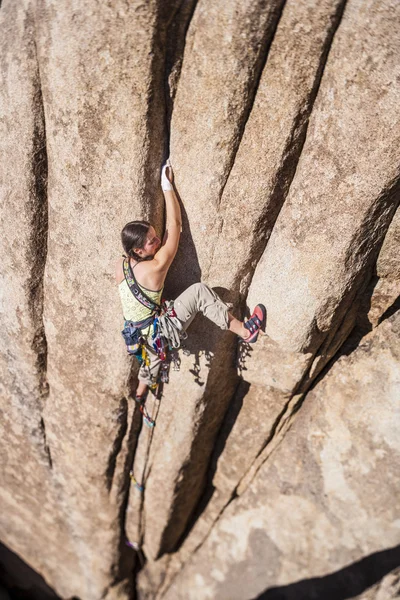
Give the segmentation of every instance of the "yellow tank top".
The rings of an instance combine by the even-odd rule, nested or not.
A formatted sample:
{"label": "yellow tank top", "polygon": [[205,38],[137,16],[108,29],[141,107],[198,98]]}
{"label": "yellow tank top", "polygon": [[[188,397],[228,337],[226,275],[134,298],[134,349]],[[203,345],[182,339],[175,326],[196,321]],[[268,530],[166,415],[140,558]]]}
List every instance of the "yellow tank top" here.
{"label": "yellow tank top", "polygon": [[[136,322],[142,321],[151,316],[152,312],[149,308],[140,303],[132,293],[125,278],[124,280],[120,282],[118,286],[125,320]],[[160,305],[161,303],[163,288],[157,291],[149,290],[137,282],[139,286],[151,300]],[[142,332],[147,334],[147,330]]]}

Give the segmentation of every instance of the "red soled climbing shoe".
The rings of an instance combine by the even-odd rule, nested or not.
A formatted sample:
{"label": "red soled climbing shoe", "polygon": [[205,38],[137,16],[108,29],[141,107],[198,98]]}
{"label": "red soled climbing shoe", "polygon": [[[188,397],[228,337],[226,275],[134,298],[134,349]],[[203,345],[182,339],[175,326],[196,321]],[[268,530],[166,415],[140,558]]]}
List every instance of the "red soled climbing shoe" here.
{"label": "red soled climbing shoe", "polygon": [[264,305],[258,304],[255,308],[250,318],[244,323],[244,327],[249,330],[250,334],[249,338],[243,338],[243,341],[247,343],[253,343],[257,341],[258,336],[260,329],[265,329],[266,313],[266,309]]}

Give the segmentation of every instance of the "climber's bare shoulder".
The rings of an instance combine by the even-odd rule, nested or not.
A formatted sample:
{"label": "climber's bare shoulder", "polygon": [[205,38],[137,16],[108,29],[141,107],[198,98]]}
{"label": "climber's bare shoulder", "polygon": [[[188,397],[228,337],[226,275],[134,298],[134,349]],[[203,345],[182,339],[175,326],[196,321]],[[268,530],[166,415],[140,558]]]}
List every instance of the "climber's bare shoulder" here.
{"label": "climber's bare shoulder", "polygon": [[115,265],[115,275],[116,283],[119,284],[124,280],[123,263],[123,257],[119,257],[116,262]]}
{"label": "climber's bare shoulder", "polygon": [[[159,264],[155,256],[153,260],[145,261],[139,263],[135,265],[135,277],[139,284],[149,290],[154,291],[161,289],[163,287],[168,269]],[[125,278],[123,267],[123,258],[118,258],[115,267],[115,279],[118,286]]]}

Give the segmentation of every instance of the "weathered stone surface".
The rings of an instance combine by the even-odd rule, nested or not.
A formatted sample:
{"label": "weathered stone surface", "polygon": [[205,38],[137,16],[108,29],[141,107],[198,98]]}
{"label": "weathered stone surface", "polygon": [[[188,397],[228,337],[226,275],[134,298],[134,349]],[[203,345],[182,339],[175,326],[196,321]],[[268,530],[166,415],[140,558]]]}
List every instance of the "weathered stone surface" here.
{"label": "weathered stone surface", "polygon": [[[340,583],[342,569],[374,553],[394,547],[400,542],[398,473],[400,462],[400,445],[397,433],[400,421],[397,399],[400,393],[400,312],[378,326],[351,355],[341,357],[326,376],[308,395],[295,422],[275,452],[262,467],[250,487],[226,509],[204,544],[194,555],[163,597],[168,598],[225,598],[230,600],[252,598],[273,587],[281,592],[280,598],[297,598],[324,597],[318,585]],[[297,583],[315,577],[322,578],[319,582],[301,588]],[[368,568],[362,576],[368,581]]]}
{"label": "weathered stone surface", "polygon": [[229,178],[223,191],[218,217],[219,225],[218,239],[211,238],[213,257],[209,274],[210,284],[224,286],[230,290],[246,294],[257,263],[266,245],[275,221],[284,202],[296,168],[306,133],[309,116],[314,102],[329,47],[343,8],[343,1],[339,0],[287,0],[263,70],[257,92]]}
{"label": "weathered stone surface", "polygon": [[43,110],[34,39],[34,26],[31,2],[4,2],[0,12],[1,45],[0,122],[0,143],[2,159],[0,166],[1,196],[1,225],[0,308],[1,330],[0,379],[1,414],[0,423],[0,461],[2,466],[0,477],[0,528],[2,541],[19,554],[46,578],[53,580],[57,571],[60,578],[67,579],[70,574],[64,564],[57,564],[56,556],[70,556],[70,538],[58,505],[58,492],[52,481],[51,462],[42,415],[47,393],[45,372],[46,348],[42,319],[43,293],[42,281],[46,251],[47,209],[44,195],[47,175]]}
{"label": "weathered stone surface", "polygon": [[[175,296],[190,284],[201,279],[201,273],[209,266],[210,254],[208,250],[210,236],[218,234],[214,214],[240,140],[243,126],[251,106],[258,76],[277,21],[282,0],[276,0],[268,3],[256,1],[227,3],[222,1],[217,3],[206,0],[197,5],[188,30],[183,63],[175,99],[171,125],[171,153],[177,189],[183,200],[185,216],[180,248],[169,278],[168,291]],[[150,450],[143,515],[146,524],[144,546],[146,554],[154,559],[164,552],[173,550],[184,531],[205,484],[206,471],[214,439],[237,383],[233,359],[235,351],[233,335],[224,335],[209,323],[199,320],[191,326],[188,347],[191,357],[183,357],[179,377],[173,377],[165,390]],[[146,452],[139,441],[138,463]],[[132,531],[138,530],[135,517]]]}
{"label": "weathered stone surface", "polygon": [[[5,424],[9,430],[5,439],[15,449],[8,460],[2,508],[9,519],[3,540],[48,579],[60,595],[90,599],[128,597],[126,568],[122,535],[123,511],[133,444],[127,445],[132,409],[127,409],[127,380],[131,367],[122,344],[120,307],[113,274],[121,227],[134,217],[151,215],[156,224],[161,222],[162,195],[159,186],[159,167],[163,153],[164,101],[162,77],[165,42],[165,14],[177,3],[135,3],[114,2],[112,6],[89,1],[81,5],[70,1],[60,10],[55,2],[43,1],[30,4],[19,2],[16,9],[6,2],[2,7],[4,51],[2,62],[5,81],[4,102],[7,150],[11,151],[15,172],[7,176],[3,190],[8,209],[4,216],[7,227],[7,287],[16,297],[3,312],[10,339],[4,382],[12,396],[4,399]],[[34,176],[42,146],[46,145],[48,164],[48,198]],[[16,232],[10,220],[16,212],[21,214],[22,230]],[[30,461],[25,461],[27,445],[38,446]],[[39,386],[50,383],[44,407]],[[44,317],[42,321],[42,278],[45,259],[44,292]],[[45,445],[50,447],[52,467],[50,471]],[[44,321],[47,346],[40,343]],[[29,276],[32,256],[36,261],[34,275]],[[41,424],[42,414],[46,428],[46,439]],[[17,9],[16,28],[12,24]]]}
{"label": "weathered stone surface", "polygon": [[[381,250],[373,279],[368,282],[382,241],[398,200],[398,72],[399,40],[392,28],[400,7],[394,0],[348,0],[340,27],[343,0],[249,0],[229,3],[204,0],[100,3],[70,0],[61,7],[53,0],[5,0],[0,11],[2,85],[0,94],[2,226],[1,355],[2,464],[0,521],[5,541],[67,598],[121,600],[129,597],[135,554],[124,546],[125,536],[141,545],[148,561],[139,576],[140,597],[190,597],[203,576],[212,598],[241,592],[237,574],[250,581],[248,592],[261,593],[264,585],[283,587],[298,600],[299,581],[308,571],[307,556],[317,556],[315,573],[323,575],[379,548],[378,527],[388,543],[395,543],[389,508],[378,515],[361,506],[348,533],[343,524],[352,517],[362,485],[355,475],[356,501],[347,515],[335,488],[327,501],[320,485],[310,419],[334,438],[358,435],[347,463],[343,460],[345,475],[373,460],[391,474],[391,454],[376,456],[376,435],[393,430],[391,419],[381,425],[369,395],[393,363],[383,342],[398,302],[398,214],[394,217]],[[180,372],[173,372],[160,400],[147,402],[158,423],[153,431],[141,427],[141,418],[130,397],[137,369],[128,361],[119,332],[122,322],[113,273],[121,226],[132,218],[148,217],[161,232],[163,207],[158,168],[168,149],[170,124],[172,158],[184,209],[183,241],[166,288],[172,296],[200,277],[213,285],[241,311],[252,280],[248,305],[264,300],[269,311],[268,335],[247,351],[229,333],[225,335],[201,318],[193,324]],[[347,400],[348,434],[334,411],[347,397],[333,378],[361,397],[368,382],[364,420],[356,425]],[[309,385],[357,323],[339,362],[306,400],[297,423],[293,417]],[[329,439],[321,463],[327,481],[339,471]],[[216,564],[214,572],[196,561],[219,546],[227,564]],[[371,357],[364,363],[356,344],[371,328]],[[384,483],[371,470],[365,495],[383,493]],[[141,495],[128,480],[134,452],[134,474],[146,489]],[[364,382],[356,379],[370,365],[381,373]],[[318,396],[320,388],[330,407],[325,415]],[[372,515],[372,530],[366,534],[364,514]],[[333,537],[345,531],[344,550]],[[308,535],[290,537],[297,526]],[[249,510],[257,525],[247,527]],[[233,403],[217,437],[231,398]],[[242,523],[247,529],[236,544]],[[259,560],[267,556],[268,570]]]}
{"label": "weathered stone surface", "polygon": [[[290,351],[316,351],[331,331],[341,322],[354,292],[368,273],[398,202],[399,170],[396,149],[399,145],[399,87],[393,84],[399,69],[400,38],[392,35],[392,20],[399,17],[399,4],[388,0],[384,2],[354,0],[347,3],[344,15],[330,52],[308,130],[305,145],[285,204],[280,213],[266,249],[253,278],[248,300],[250,305],[261,299],[268,308],[267,334]],[[372,156],[375,168],[370,167]]]}
{"label": "weathered stone surface", "polygon": [[[215,17],[213,10],[206,11],[206,4],[201,4],[196,8],[187,37],[187,45],[172,120],[172,153],[176,170],[177,187],[183,198],[191,233],[197,232],[199,238],[194,240],[201,272],[208,272],[219,225],[214,218],[226,179],[221,167],[228,165],[237,148],[238,126],[250,100],[245,96],[239,100],[240,89],[255,85],[249,76],[257,67],[257,53],[248,55],[247,63],[239,62],[240,45],[253,31],[256,21],[232,19],[233,9],[224,5],[223,13]],[[269,214],[271,227],[278,207],[274,206],[277,174],[287,162],[287,146],[293,137],[298,138],[298,143],[291,146],[292,160],[298,151],[318,84],[321,70],[342,2],[330,1],[322,4],[315,10],[303,3],[290,3],[285,9],[270,51],[269,58],[261,80],[261,97],[259,88],[234,167],[236,185],[246,171],[241,190],[246,189],[246,182],[254,173],[248,166],[258,162],[269,173],[269,178],[260,173],[252,188],[249,203],[253,211],[245,216],[241,206],[235,203],[228,178],[228,194],[222,203],[230,229],[225,235],[235,240],[233,226],[238,232],[237,221],[240,213],[240,239],[245,240],[254,220],[254,211],[260,212],[259,192],[261,183],[266,197],[264,211]],[[291,361],[287,361],[290,366],[286,374],[278,367],[266,377],[265,371],[259,369],[256,360],[249,360],[244,377],[257,384],[269,384],[284,392],[292,392],[310,358],[301,354],[299,358],[298,377]],[[216,258],[212,283],[219,286],[218,273],[222,284],[231,276],[228,287],[232,288],[231,282],[249,269],[246,260],[240,265],[224,256]],[[176,459],[161,460],[159,467],[166,474],[165,481],[172,481],[181,474],[183,453],[178,450]],[[228,30],[224,19],[228,18],[232,35],[237,42],[233,48],[225,46],[227,38],[215,35],[220,45],[207,52],[210,30]],[[182,246],[185,258],[184,268],[178,255],[179,281],[187,281],[194,263],[186,259],[190,253],[189,242],[184,231]],[[274,161],[257,147],[268,129],[276,138]],[[220,87],[224,85],[225,103],[231,102],[235,107],[235,119],[227,119],[220,98]],[[186,98],[201,94],[205,109],[192,116],[187,115],[200,101],[189,104]],[[195,422],[187,421],[186,430],[186,444],[194,444],[197,428]],[[158,518],[152,516],[146,529],[153,544],[157,537]],[[280,113],[285,115],[286,138],[282,139],[282,125],[279,111],[271,103],[280,96]],[[243,73],[232,85],[230,69],[237,68],[238,63],[242,65]],[[271,83],[278,72],[286,72],[286,79],[276,84],[270,92]],[[181,531],[178,522],[183,512],[175,509],[174,536]],[[156,489],[157,497],[162,496],[166,507],[172,508],[165,499],[171,495],[160,491],[158,483]],[[287,47],[288,32],[293,29],[295,22],[299,26]],[[229,248],[223,235],[215,250]],[[180,384],[185,386],[187,394],[186,374],[180,373]],[[154,501],[148,491],[145,502],[145,507]],[[157,481],[152,469],[148,482]],[[162,514],[166,509],[160,508],[151,514]],[[196,499],[192,492],[192,501],[186,508],[185,513]],[[220,377],[231,377],[221,369]],[[220,397],[221,415],[225,401]],[[164,439],[169,436],[167,431],[162,431]],[[286,82],[292,80],[291,87],[287,89]],[[165,401],[172,390],[169,385]],[[155,441],[160,434],[159,429],[155,434]],[[224,145],[218,142],[224,136]],[[254,352],[264,352],[264,347]],[[282,364],[278,357],[275,364]],[[210,118],[214,124],[210,130]],[[192,128],[186,128],[190,120]],[[201,144],[206,152],[200,152]],[[193,188],[193,176],[197,182]],[[195,71],[197,63],[200,74]],[[199,217],[203,223],[198,227]],[[229,51],[229,62],[225,58]]]}
{"label": "weathered stone surface", "polygon": [[[285,6],[260,83],[257,95],[229,178],[223,192],[222,201],[226,214],[215,251],[210,273],[212,283],[225,285],[232,290],[246,291],[246,273],[251,274],[250,257],[257,255],[251,236],[256,240],[257,228],[252,228],[260,210],[265,210],[264,230],[268,236],[283,201],[293,173],[293,162],[300,151],[310,108],[319,80],[320,68],[324,61],[324,54],[341,7],[340,3],[318,3],[318,9],[311,11],[313,21],[310,25],[310,3],[289,3]],[[252,349],[240,373],[245,380],[258,386],[266,386],[264,395],[267,402],[275,405],[275,412],[266,420],[263,440],[257,450],[257,442],[244,450],[246,468],[242,472],[239,460],[237,475],[220,487],[216,481],[212,481],[216,491],[177,556],[169,564],[169,574],[173,573],[203,540],[215,520],[270,435],[271,424],[278,423],[282,412],[311,366],[314,352],[297,352],[298,347],[283,346],[266,336]],[[340,42],[334,41],[333,56],[328,59],[327,74],[328,80],[322,80],[321,96],[329,96],[333,84],[336,94],[342,94],[341,105],[345,106],[347,119],[352,122],[355,100],[351,98],[348,107],[342,66],[349,69],[347,58],[350,48],[354,55],[349,68],[360,69],[362,65],[357,44],[369,44],[371,53],[374,47],[371,32],[360,30],[360,42],[354,42],[354,22],[361,7],[355,3],[346,13],[339,34]],[[358,264],[347,264],[344,256],[341,267],[345,276],[354,278],[361,271],[357,284],[362,283],[362,270],[359,263],[364,260],[365,279],[369,277],[367,253],[376,252],[385,229],[389,224],[396,198],[379,200],[379,192],[367,179],[365,187],[370,184],[369,204],[364,206],[364,216],[376,202],[377,221],[370,228],[353,217],[363,213],[360,207],[366,199],[362,196],[346,216],[349,236],[352,240],[362,230],[366,238],[375,226],[377,235],[373,236]],[[296,305],[288,306],[292,285],[287,278],[284,262],[281,271],[273,274],[265,287],[265,279],[270,273],[260,263],[250,295],[250,306],[267,297],[279,276],[285,281],[279,301],[271,307],[279,315],[285,313],[285,318],[298,316],[301,325],[302,301],[308,302],[306,296]],[[327,361],[338,349],[353,327],[357,311],[356,303],[351,311],[342,311],[328,333],[325,347],[315,362],[312,373],[315,378]],[[321,213],[329,213],[336,188],[322,171],[318,176],[319,190],[329,188],[318,208],[319,219],[315,227],[327,226]],[[326,137],[325,110],[319,97],[317,102],[319,118],[302,153],[312,152],[315,139]],[[309,212],[316,212],[316,205],[304,201],[296,210],[303,220],[300,224],[304,231],[304,239],[312,238],[313,232],[309,230]],[[347,164],[347,150],[353,142],[352,124],[337,140],[346,150],[341,157],[343,174],[347,168],[355,169]],[[290,72],[297,73],[301,86],[293,76],[290,89],[286,91],[284,83],[277,80],[276,73],[284,72],[284,66],[288,67],[287,78],[291,82]],[[372,99],[366,110],[373,111],[374,97],[380,93],[381,79],[376,82],[372,77],[368,82]],[[343,115],[332,110],[329,114],[331,128],[342,126]],[[244,422],[252,422],[251,403],[243,404],[241,416]],[[307,172],[298,169],[294,183],[298,178],[310,187],[310,167]],[[374,35],[388,36],[385,28],[391,13],[390,6],[383,15],[382,30]],[[282,219],[282,232],[286,233],[286,221],[292,214],[283,207],[277,223]],[[239,444],[241,433],[234,428],[230,437],[233,447]],[[289,48],[283,42],[293,27],[298,35],[292,39]],[[393,158],[386,173],[386,182],[391,180],[396,162]],[[220,459],[222,471],[233,459],[227,448],[227,462],[223,461],[224,451]],[[315,265],[315,276],[321,283],[327,275]],[[367,169],[367,155],[376,140],[372,136],[370,146],[365,150],[363,168]],[[343,195],[353,193],[349,174],[347,192],[343,181]],[[322,160],[339,162],[337,156],[327,153]],[[313,253],[310,260],[325,260],[327,256]],[[393,112],[394,102],[397,92],[393,92],[393,96],[387,101]],[[281,249],[283,257],[291,246],[285,238],[285,247]],[[289,191],[289,202],[297,203],[296,195]],[[331,240],[320,235],[324,247],[330,245]],[[335,241],[336,247],[346,242],[343,235]],[[244,203],[236,207],[234,201],[240,196]],[[315,37],[303,34],[309,26]],[[277,196],[278,179],[284,187]],[[149,577],[153,577],[154,567],[148,565]],[[142,574],[143,590],[147,586],[145,573]],[[265,205],[256,204],[257,197],[262,197]],[[384,117],[384,125],[388,128],[390,118]],[[361,144],[360,138],[365,134],[361,132],[355,142]],[[347,289],[349,306],[353,297]],[[336,228],[332,216],[332,237]],[[331,253],[332,269],[337,265]],[[296,396],[291,406],[295,408],[297,401]],[[321,254],[329,254],[329,250],[321,250]],[[379,123],[375,130],[381,135]],[[352,266],[353,270],[350,274],[345,271]],[[381,165],[387,160],[384,153]],[[391,63],[385,67],[388,73]],[[343,314],[347,315],[342,324]],[[287,156],[288,148],[292,154]]]}
{"label": "weathered stone surface", "polygon": [[400,279],[400,261],[399,257],[400,237],[400,210],[397,210],[385,237],[385,239],[378,257],[377,264],[377,275],[382,278],[395,279]]}
{"label": "weathered stone surface", "polygon": [[212,248],[219,230],[216,216],[222,192],[234,160],[241,138],[244,125],[252,106],[258,78],[283,4],[283,0],[235,0],[228,3],[224,0],[203,0],[197,4],[187,35],[183,63],[175,99],[171,125],[171,155],[176,173],[176,187],[183,201],[185,214],[181,248],[171,269],[171,274],[176,290],[181,291],[190,284],[200,280],[208,272],[212,257]]}
{"label": "weathered stone surface", "polygon": [[[141,435],[134,465],[135,476],[141,477],[145,487],[145,493],[142,518],[144,522],[144,551],[149,558],[156,558],[163,552],[173,550],[184,530],[205,485],[205,476],[214,440],[229,400],[232,396],[237,384],[232,353],[232,334],[226,334],[217,343],[218,333],[213,332],[211,340],[215,349],[200,352],[193,349],[201,347],[200,335],[193,331],[187,346],[194,352],[189,356],[182,355],[181,371],[175,372],[171,369],[169,382],[158,409],[153,411],[157,416],[155,429],[150,441],[147,432]],[[216,361],[214,354],[223,357],[223,361]],[[210,329],[217,326],[209,325]],[[144,477],[139,474],[145,472]]]}

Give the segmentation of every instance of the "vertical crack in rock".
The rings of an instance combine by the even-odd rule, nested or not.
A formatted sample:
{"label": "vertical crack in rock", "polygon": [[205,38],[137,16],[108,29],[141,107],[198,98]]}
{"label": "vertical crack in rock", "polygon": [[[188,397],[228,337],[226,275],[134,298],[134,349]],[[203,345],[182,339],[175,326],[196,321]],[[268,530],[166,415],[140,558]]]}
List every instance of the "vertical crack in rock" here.
{"label": "vertical crack in rock", "polygon": [[[340,310],[340,316],[335,327],[329,331],[321,344],[315,351],[313,361],[294,391],[284,410],[275,424],[274,433],[262,450],[258,454],[249,470],[243,475],[237,489],[240,496],[248,487],[261,467],[284,438],[309,392],[341,355],[340,349],[351,334],[354,327],[361,298],[373,276],[373,271],[386,234],[400,202],[400,174],[377,196],[376,203],[365,219],[364,223],[355,236],[347,255],[353,259],[355,254],[358,258],[360,264],[358,273],[353,283],[353,289],[351,294],[344,298]],[[357,336],[357,345],[350,345],[353,352],[364,336]],[[365,236],[365,231],[373,232],[370,236]],[[271,444],[272,450],[267,449]]]}
{"label": "vertical crack in rock", "polygon": [[145,533],[145,523],[144,508],[146,488],[146,482],[150,476],[151,470],[151,463],[149,466],[149,460],[151,448],[152,443],[154,435],[154,428],[150,433],[146,448],[144,460],[144,464],[141,481],[140,482],[144,489],[141,495],[139,509],[139,538],[140,546],[142,545]]}
{"label": "vertical crack in rock", "polygon": [[[330,27],[326,35],[325,41],[320,54],[319,63],[316,71],[315,78],[307,99],[302,108],[296,116],[283,154],[284,158],[281,167],[276,175],[275,182],[271,195],[273,199],[272,205],[279,207],[271,213],[269,205],[269,212],[265,211],[261,213],[257,223],[258,237],[263,240],[255,252],[256,256],[244,266],[237,278],[237,282],[248,276],[250,271],[254,272],[256,266],[265,248],[268,237],[278,216],[291,184],[300,158],[306,137],[309,119],[318,91],[333,40],[342,18],[346,2],[343,0],[337,7],[336,12],[332,15]],[[242,124],[240,141],[255,100],[263,70],[267,62],[269,51],[275,35],[284,6],[282,4],[276,23],[273,36],[265,50],[262,63],[249,107]],[[267,446],[273,441],[276,434],[280,429],[282,419],[286,414],[293,397],[292,395],[277,417],[265,441],[255,456],[254,461],[262,454]],[[196,518],[192,519],[185,535],[189,534],[190,530],[201,515],[199,508],[204,502],[204,494],[208,493],[207,488],[200,498],[196,506]],[[240,142],[238,143],[225,184],[233,167]],[[217,520],[227,506],[226,504],[219,514]],[[221,197],[226,186],[224,184],[221,193]],[[232,494],[236,496],[236,487]],[[213,528],[215,521],[209,530],[209,533]],[[248,279],[249,286],[252,279]],[[227,504],[231,501],[231,497]]]}
{"label": "vertical crack in rock", "polygon": [[237,137],[236,144],[230,158],[230,162],[227,167],[224,181],[220,190],[218,202],[218,209],[220,206],[222,197],[231,172],[235,162],[236,156],[240,146],[246,126],[248,120],[254,105],[263,71],[268,59],[270,49],[272,44],[285,6],[286,0],[282,0],[281,4],[277,6],[270,16],[271,31],[267,25],[265,29],[269,36],[264,41],[264,45],[256,63],[254,71],[254,77],[248,91],[248,100],[247,105],[240,120]]}
{"label": "vertical crack in rock", "polygon": [[121,399],[116,419],[119,426],[108,461],[108,465],[106,471],[106,484],[108,492],[111,491],[117,458],[121,450],[123,440],[127,432],[128,426],[128,403],[126,397]]}
{"label": "vertical crack in rock", "polygon": [[[153,561],[165,554],[174,551],[185,531],[187,524],[193,514],[197,500],[202,494],[206,481],[206,472],[214,439],[227,406],[225,401],[231,397],[231,386],[236,387],[231,341],[231,333],[220,339],[221,348],[226,349],[224,365],[217,361],[212,363],[204,390],[191,388],[197,394],[192,396],[192,403],[187,408],[187,396],[179,390],[180,384],[175,376],[171,377],[171,393],[176,389],[175,408],[176,414],[171,413],[168,404],[163,404],[162,422],[157,430],[151,458],[152,464],[152,475],[148,479],[146,489],[145,514],[151,516],[151,520],[146,524],[145,541],[146,551]],[[170,469],[170,464],[163,462],[163,443],[167,444],[174,461]],[[172,440],[163,442],[163,435],[167,435],[175,429],[174,437],[180,436],[181,441],[175,449]],[[160,485],[162,486],[164,501],[160,496]],[[212,402],[217,397],[220,401]],[[165,498],[170,499],[166,504]]]}
{"label": "vertical crack in rock", "polygon": [[129,409],[128,400],[124,398],[126,402],[126,412],[125,412],[127,436],[121,434],[121,446],[125,436],[126,450],[120,482],[120,486],[117,492],[120,498],[118,517],[118,527],[120,534],[118,553],[116,560],[112,567],[112,581],[102,596],[106,598],[110,590],[125,581],[131,597],[135,584],[134,580],[137,563],[137,554],[133,555],[131,550],[127,547],[126,542],[127,538],[125,525],[126,525],[127,510],[129,499],[129,495],[132,489],[130,477],[130,472],[132,468],[139,435],[141,427],[141,415],[136,405],[133,411],[131,424],[128,432]]}
{"label": "vertical crack in rock", "polygon": [[[48,215],[47,189],[48,167],[46,144],[46,134],[44,108],[40,80],[40,75],[35,43],[33,43],[37,69],[33,79],[34,89],[32,112],[34,119],[32,163],[32,189],[31,222],[30,235],[27,254],[32,261],[28,279],[28,287],[29,291],[28,304],[34,332],[32,348],[36,356],[36,365],[39,381],[40,410],[42,410],[49,393],[47,378],[47,343],[43,319],[44,281],[44,273],[47,255]],[[47,456],[50,468],[52,468],[52,462],[50,449],[46,439],[45,424],[42,417],[40,425],[44,442],[44,449]]]}
{"label": "vertical crack in rock", "polygon": [[282,162],[275,176],[274,185],[270,193],[269,202],[262,207],[255,228],[255,239],[260,241],[255,243],[252,254],[244,264],[236,278],[235,285],[237,286],[240,281],[246,281],[246,289],[248,290],[257,265],[268,243],[269,238],[281,210],[285,202],[299,162],[307,135],[309,121],[318,92],[335,34],[341,23],[347,0],[343,0],[337,7],[336,13],[332,15],[330,28],[327,33],[326,38],[320,56],[320,61],[315,76],[314,82],[307,99],[294,119],[282,156]]}
{"label": "vertical crack in rock", "polygon": [[394,302],[388,308],[379,319],[378,324],[380,324],[391,316],[400,309],[400,296],[398,296]]}
{"label": "vertical crack in rock", "polygon": [[47,443],[45,428],[45,424],[42,416],[40,423],[40,425],[44,441],[44,448],[47,455],[50,468],[52,468],[52,461],[50,449],[49,445]]}
{"label": "vertical crack in rock", "polygon": [[[172,106],[180,73],[187,31],[197,0],[181,1],[173,0],[169,3],[159,4],[152,42],[151,80],[148,91],[149,102],[146,116],[147,132],[145,143],[149,148],[148,159],[144,167],[144,190],[142,206],[145,217],[161,229],[164,211],[164,204],[159,182],[160,178],[160,165],[169,155],[170,133],[170,123],[172,112]],[[168,81],[173,70],[173,82]]]}
{"label": "vertical crack in rock", "polygon": [[171,21],[167,34],[167,43],[165,67],[165,83],[166,105],[167,143],[167,150],[166,154],[169,155],[170,133],[170,127],[172,116],[175,97],[179,83],[186,43],[186,37],[198,0],[182,0],[174,16]]}
{"label": "vertical crack in rock", "polygon": [[[170,520],[164,530],[160,545],[160,557],[164,549],[172,549],[170,540],[175,538],[174,531],[177,526],[183,529],[178,539],[173,545],[175,549],[179,548],[201,513],[197,512],[198,507],[202,500],[207,486],[206,476],[212,448],[204,455],[204,450],[209,439],[214,443],[216,438],[216,429],[224,417],[212,414],[209,407],[205,409],[200,404],[199,409],[202,413],[193,435],[193,442],[190,449],[190,454],[182,465],[177,479],[178,483],[175,490],[175,500]],[[190,511],[184,528],[178,523],[175,515],[185,511],[188,500],[188,496],[196,490],[195,486],[201,490],[197,493],[198,501]],[[215,386],[211,385],[209,394],[213,394]],[[193,464],[196,464],[195,473],[193,471]],[[213,397],[219,397],[216,392]],[[229,404],[226,403],[225,411]]]}

